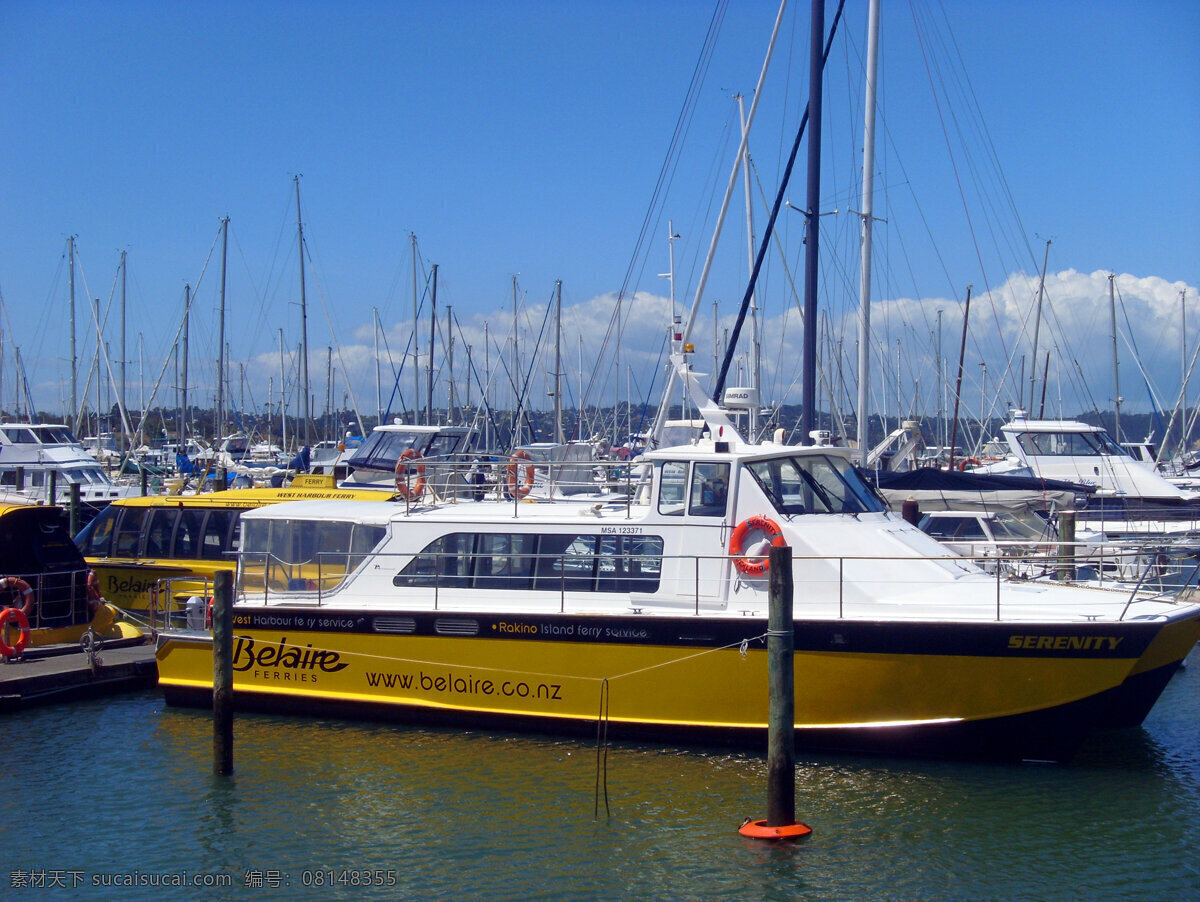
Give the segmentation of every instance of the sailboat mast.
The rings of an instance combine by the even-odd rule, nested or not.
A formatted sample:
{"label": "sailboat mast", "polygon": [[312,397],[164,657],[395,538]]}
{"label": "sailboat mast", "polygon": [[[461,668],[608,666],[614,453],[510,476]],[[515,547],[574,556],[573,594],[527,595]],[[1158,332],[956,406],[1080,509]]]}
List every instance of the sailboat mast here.
{"label": "sailboat mast", "polygon": [[283,450],[288,451],[286,416],[287,418],[286,385],[286,379],[287,375],[283,339],[283,329],[278,329],[279,337],[280,369],[281,375],[281,398],[280,402],[281,424],[281,439]]}
{"label": "sailboat mast", "polygon": [[416,240],[415,233],[410,233],[410,238],[412,277],[413,327],[412,336],[413,354],[414,391],[412,400],[413,418],[413,424],[419,423],[418,410],[419,410],[420,382],[418,324],[419,309],[417,287],[417,273]]}
{"label": "sailboat mast", "polygon": [[[379,341],[379,323],[378,308],[373,306],[374,336],[374,360],[376,388],[377,416],[376,421],[377,425],[382,423],[381,379],[380,368]],[[361,434],[366,435],[365,431]]]}
{"label": "sailboat mast", "polygon": [[294,178],[296,198],[300,278],[301,328],[301,374],[303,398],[301,409],[303,417],[303,430],[305,446],[312,446],[311,404],[309,385],[306,293],[305,288],[304,245],[299,186],[299,178],[297,174]]}
{"label": "sailboat mast", "polygon": [[120,262],[121,274],[121,348],[120,352],[121,360],[120,406],[123,408],[127,406],[127,393],[126,370],[127,361],[126,344],[126,262],[127,252],[122,249]]}
{"label": "sailboat mast", "polygon": [[224,394],[225,380],[225,318],[227,246],[227,234],[229,218],[222,218],[222,253],[219,318],[219,337],[218,346],[219,352],[217,382],[217,397],[216,434],[214,438],[214,448],[221,440],[225,431],[225,398]]}
{"label": "sailboat mast", "polygon": [[[871,344],[870,315],[871,274],[873,231],[873,179],[875,143],[879,15],[879,0],[871,0],[869,7],[866,97],[865,103],[861,243],[860,312],[858,358],[859,377],[857,403],[857,443],[861,462],[865,463],[869,445],[870,350]],[[940,324],[941,312],[939,309],[938,364],[940,369]]]}
{"label": "sailboat mast", "polygon": [[437,286],[438,264],[434,263],[432,267],[431,312],[431,321],[429,351],[429,362],[427,374],[426,413],[426,425],[433,425],[434,421],[433,412],[433,381],[434,375],[433,360],[434,342],[435,344]]}
{"label": "sailboat mast", "polygon": [[1114,290],[1115,274],[1110,273],[1108,277],[1109,285],[1110,314],[1113,351],[1114,390],[1114,404],[1115,410],[1114,435],[1117,441],[1121,442],[1120,419],[1121,397],[1119,387],[1119,366],[1117,336],[1117,326],[1115,306],[1115,295]]}
{"label": "sailboat mast", "polygon": [[182,344],[182,362],[181,389],[182,411],[180,427],[179,443],[182,451],[186,454],[186,445],[185,438],[187,431],[186,427],[189,414],[188,405],[188,352],[190,309],[191,300],[190,291],[190,283],[185,288],[185,305]]}
{"label": "sailboat mast", "polygon": [[561,378],[562,374],[561,359],[561,289],[562,283],[561,279],[555,282],[556,293],[555,306],[555,354],[554,377],[554,414],[556,427],[555,440],[559,445],[565,441],[562,420],[561,387]]}
{"label": "sailboat mast", "polygon": [[[753,271],[755,259],[755,238],[754,234],[747,124],[743,97],[740,93],[735,95],[738,104],[740,123],[743,135],[742,144],[743,152],[742,161],[749,271]],[[751,383],[756,391],[760,390],[761,378],[760,348],[757,315],[756,294],[751,291],[749,312],[751,335],[751,352],[750,375]],[[748,430],[752,442],[757,437],[759,430],[759,412],[761,408],[761,401],[756,401],[749,411]]]}
{"label": "sailboat mast", "polygon": [[1035,317],[1034,334],[1030,370],[1030,392],[1027,410],[1032,413],[1034,405],[1034,397],[1036,385],[1036,362],[1038,354],[1038,345],[1040,329],[1040,323],[1049,251],[1051,240],[1047,239],[1045,249],[1043,265],[1039,285],[1039,290]]}
{"label": "sailboat mast", "polygon": [[801,441],[805,443],[813,442],[809,434],[817,428],[816,409],[816,360],[819,227],[820,183],[820,152],[822,117],[824,13],[824,0],[812,0],[810,46],[810,89],[808,109],[808,177],[806,211],[807,228],[806,241],[802,383],[802,414]]}
{"label": "sailboat mast", "polygon": [[74,251],[74,235],[68,238],[69,274],[69,311],[70,333],[71,385],[71,407],[66,420],[68,424],[73,422],[78,412],[77,379],[76,319],[75,310]]}
{"label": "sailboat mast", "polygon": [[455,392],[456,388],[454,374],[454,339],[452,305],[448,305],[446,311],[446,329],[445,338],[447,365],[448,386],[447,399],[447,425],[455,425],[457,418],[455,414],[456,404]]}

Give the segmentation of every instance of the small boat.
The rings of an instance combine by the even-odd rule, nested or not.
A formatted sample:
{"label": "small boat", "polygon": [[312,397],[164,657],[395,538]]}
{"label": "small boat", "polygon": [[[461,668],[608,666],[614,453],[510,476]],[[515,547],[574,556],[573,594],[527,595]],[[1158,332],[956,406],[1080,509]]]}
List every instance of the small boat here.
{"label": "small boat", "polygon": [[18,656],[28,650],[67,645],[77,648],[81,641],[139,639],[142,633],[132,624],[124,620],[119,611],[104,601],[83,557],[72,543],[62,509],[44,505],[0,503],[0,605],[0,654],[6,657]]}

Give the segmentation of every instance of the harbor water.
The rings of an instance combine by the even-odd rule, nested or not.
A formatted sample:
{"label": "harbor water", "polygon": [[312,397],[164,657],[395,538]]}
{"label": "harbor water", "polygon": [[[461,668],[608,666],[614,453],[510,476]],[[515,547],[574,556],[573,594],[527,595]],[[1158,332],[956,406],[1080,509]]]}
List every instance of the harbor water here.
{"label": "harbor water", "polygon": [[746,817],[765,817],[765,752],[619,743],[600,756],[592,742],[531,735],[486,733],[367,722],[238,714],[235,729],[235,775],[212,774],[212,718],[207,712],[166,707],[156,690],[21,712],[7,720],[8,771],[4,796],[4,898],[187,899],[531,898],[996,899],[1199,899],[1200,879],[1200,657],[1194,652],[1189,666],[1177,674],[1142,728],[1100,735],[1070,765],[996,764],[800,754],[797,775],[797,812],[815,831],[804,841],[784,845],[741,838],[736,829]]}

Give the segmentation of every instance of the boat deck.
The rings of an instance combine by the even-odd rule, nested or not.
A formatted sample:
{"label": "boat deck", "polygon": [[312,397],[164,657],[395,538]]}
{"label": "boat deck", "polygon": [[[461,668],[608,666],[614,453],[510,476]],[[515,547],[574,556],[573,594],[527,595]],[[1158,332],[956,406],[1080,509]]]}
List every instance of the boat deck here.
{"label": "boat deck", "polygon": [[147,639],[111,640],[98,653],[99,662],[93,667],[87,654],[77,645],[63,645],[27,649],[21,660],[0,662],[0,713],[9,713],[40,705],[104,696],[151,687],[157,683],[157,669],[154,644]]}

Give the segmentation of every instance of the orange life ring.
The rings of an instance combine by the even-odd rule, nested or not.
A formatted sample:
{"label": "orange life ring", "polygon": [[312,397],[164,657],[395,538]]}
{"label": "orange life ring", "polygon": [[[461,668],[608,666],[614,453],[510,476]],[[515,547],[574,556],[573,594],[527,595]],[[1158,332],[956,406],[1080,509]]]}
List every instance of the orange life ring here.
{"label": "orange life ring", "polygon": [[766,573],[769,568],[769,561],[767,557],[749,558],[742,556],[746,546],[746,538],[754,530],[764,533],[775,547],[782,547],[787,544],[782,534],[782,529],[776,522],[765,516],[752,515],[735,527],[731,536],[729,550],[736,568],[741,573],[754,576]]}
{"label": "orange life ring", "polygon": [[506,482],[509,492],[518,498],[523,498],[529,494],[533,486],[535,475],[535,468],[532,463],[526,464],[523,483],[518,478],[518,460],[530,461],[531,457],[529,453],[523,450],[517,450],[512,455],[506,469]]}
{"label": "orange life ring", "polygon": [[[395,469],[395,486],[398,494],[407,500],[412,501],[420,498],[424,493],[426,485],[425,472],[425,466],[419,453],[412,448],[408,448],[402,453],[397,461]],[[416,476],[415,482],[410,482],[410,469]]]}
{"label": "orange life ring", "polygon": [[738,830],[741,835],[749,838],[770,839],[797,839],[806,837],[812,833],[811,828],[803,823],[777,826],[767,826],[766,819],[756,820],[747,819]]}
{"label": "orange life ring", "polygon": [[90,611],[94,613],[103,602],[99,587],[99,580],[93,569],[88,569],[86,581],[87,599]]}
{"label": "orange life ring", "polygon": [[5,577],[0,579],[0,590],[8,590],[22,599],[20,610],[27,617],[32,615],[35,599],[33,590],[29,583],[19,577]]}
{"label": "orange life ring", "polygon": [[960,462],[957,468],[960,471],[966,471],[968,467],[977,467],[982,466],[982,462],[979,458],[969,457]]}
{"label": "orange life ring", "polygon": [[[18,656],[25,650],[30,638],[30,629],[29,622],[25,614],[21,609],[13,607],[7,607],[0,614],[0,654],[7,658]],[[10,619],[15,621],[15,625],[19,632],[18,638],[13,646],[9,646],[5,639],[5,633]]]}

